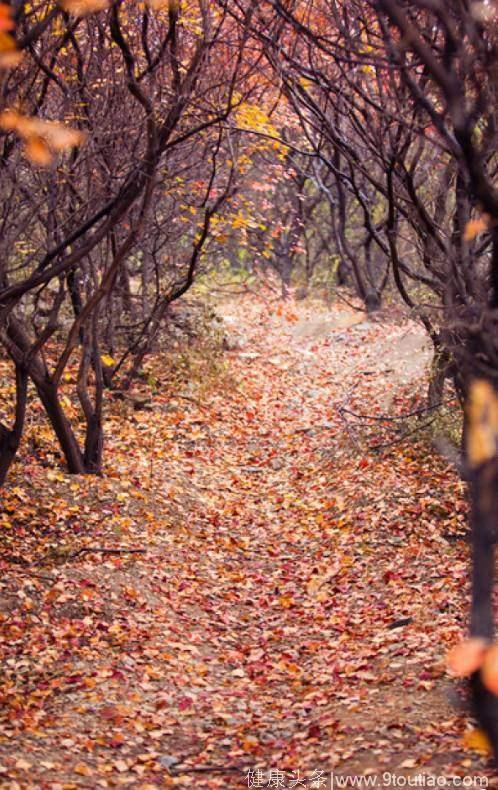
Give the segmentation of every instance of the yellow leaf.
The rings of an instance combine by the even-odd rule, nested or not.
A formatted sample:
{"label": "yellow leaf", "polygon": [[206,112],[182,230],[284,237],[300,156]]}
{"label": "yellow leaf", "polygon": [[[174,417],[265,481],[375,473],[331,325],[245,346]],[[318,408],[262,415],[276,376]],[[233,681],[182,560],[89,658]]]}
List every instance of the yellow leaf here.
{"label": "yellow leaf", "polygon": [[54,470],[49,470],[47,473],[47,479],[52,482],[55,481],[64,481],[65,479],[64,475],[62,472]]}
{"label": "yellow leaf", "polygon": [[109,355],[105,354],[104,354],[102,355],[101,356],[101,361],[107,366],[112,366],[116,364],[116,360]]}
{"label": "yellow leaf", "polygon": [[306,586],[308,595],[312,596],[317,594],[326,583],[336,576],[340,569],[340,565],[336,563],[332,567],[328,569],[322,574],[313,574],[308,581]]}
{"label": "yellow leaf", "polygon": [[413,758],[407,758],[398,766],[401,768],[415,768],[417,764],[416,760]]}
{"label": "yellow leaf", "polygon": [[490,383],[484,380],[477,380],[472,384],[467,404],[467,412],[469,425],[467,433],[467,452],[470,465],[476,467],[492,459],[496,454],[498,447],[498,396]]}
{"label": "yellow leaf", "polygon": [[292,676],[300,676],[302,673],[302,671],[298,665],[292,662],[286,661],[279,661],[276,665],[280,670]]}
{"label": "yellow leaf", "polygon": [[463,741],[464,747],[470,750],[475,751],[481,754],[487,755],[491,754],[492,750],[489,740],[485,733],[479,729],[475,729],[471,730],[467,730],[464,735]]}
{"label": "yellow leaf", "polygon": [[93,773],[90,767],[87,765],[83,763],[78,763],[74,768],[75,773],[76,773],[83,776],[91,776]]}

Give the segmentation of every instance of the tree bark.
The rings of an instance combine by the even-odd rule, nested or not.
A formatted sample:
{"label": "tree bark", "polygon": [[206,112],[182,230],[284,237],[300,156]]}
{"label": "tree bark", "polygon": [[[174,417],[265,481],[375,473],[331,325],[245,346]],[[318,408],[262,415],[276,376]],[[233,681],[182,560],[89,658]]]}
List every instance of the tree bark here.
{"label": "tree bark", "polygon": [[74,474],[85,474],[85,469],[84,460],[75,435],[67,418],[65,415],[59,399],[58,388],[50,382],[46,384],[36,384],[37,391],[45,409],[48,418],[56,435],[65,458],[69,473]]}
{"label": "tree bark", "polygon": [[16,365],[16,400],[15,419],[12,428],[10,429],[0,423],[0,488],[4,485],[7,474],[18,450],[22,435],[24,425],[27,397],[28,374],[25,368],[21,365]]}

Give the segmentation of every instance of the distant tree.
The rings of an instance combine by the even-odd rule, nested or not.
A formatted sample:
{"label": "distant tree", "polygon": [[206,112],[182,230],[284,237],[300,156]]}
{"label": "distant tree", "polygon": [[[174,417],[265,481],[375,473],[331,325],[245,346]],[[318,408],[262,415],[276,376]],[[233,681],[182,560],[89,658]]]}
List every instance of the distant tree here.
{"label": "distant tree", "polygon": [[[489,643],[495,633],[492,605],[494,550],[496,535],[498,448],[497,388],[498,376],[498,194],[495,187],[497,122],[496,80],[498,61],[498,12],[494,2],[363,0],[300,3],[290,2],[260,3],[252,25],[313,150],[336,180],[332,197],[341,216],[338,241],[352,266],[361,293],[360,277],[375,286],[368,272],[368,250],[374,244],[382,266],[386,266],[403,301],[422,322],[434,344],[436,372],[429,395],[434,406],[441,398],[444,379],[451,376],[462,404],[466,404],[464,464],[472,493],[473,581],[471,636]],[[476,713],[490,737],[498,759],[498,704],[488,665],[497,653],[489,650],[486,671],[473,673],[472,686]],[[365,231],[362,269],[349,249],[348,229],[351,203],[363,217]]]}
{"label": "distant tree", "polygon": [[[32,380],[58,439],[70,473],[100,472],[102,464],[102,414],[105,384],[110,382],[114,362],[108,363],[109,349],[121,348],[137,364],[164,313],[165,305],[190,287],[212,219],[230,194],[235,166],[219,164],[231,154],[227,119],[244,96],[253,91],[249,81],[258,63],[242,61],[247,32],[204,0],[187,3],[181,12],[176,0],[156,10],[147,5],[141,8],[117,0],[97,13],[89,13],[95,4],[69,1],[47,14],[22,3],[15,14],[17,49],[23,58],[8,71],[2,84],[0,125],[3,131],[1,158],[3,200],[0,281],[0,340],[16,368],[17,403],[13,428],[3,427],[0,439],[0,484],[16,451],[22,432],[27,377]],[[78,358],[75,388],[87,430],[81,448],[60,395]],[[189,215],[190,228],[180,232],[182,213]]]}

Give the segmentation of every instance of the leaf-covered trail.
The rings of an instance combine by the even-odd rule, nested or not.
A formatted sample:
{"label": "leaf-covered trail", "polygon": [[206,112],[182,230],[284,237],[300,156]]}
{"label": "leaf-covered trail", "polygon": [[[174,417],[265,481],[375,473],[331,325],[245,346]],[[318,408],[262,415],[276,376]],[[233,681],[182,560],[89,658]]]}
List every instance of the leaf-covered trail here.
{"label": "leaf-covered trail", "polygon": [[[169,786],[210,788],[247,786],[248,770],[266,786],[317,787],[329,772],[480,773],[486,761],[461,745],[465,725],[456,708],[457,692],[445,676],[442,659],[448,646],[459,639],[466,617],[467,549],[460,535],[465,516],[462,491],[453,474],[421,444],[395,445],[382,455],[360,450],[346,430],[338,408],[347,401],[353,411],[376,413],[388,402],[399,412],[407,408],[402,376],[414,374],[413,361],[402,351],[423,345],[414,329],[403,324],[359,323],[346,310],[317,315],[295,307],[272,314],[257,304],[225,306],[226,324],[246,339],[228,354],[228,382],[203,402],[188,394],[181,398],[156,397],[151,411],[134,413],[125,437],[118,433],[118,414],[109,420],[113,458],[109,479],[89,482],[35,468],[20,501],[25,502],[35,488],[55,490],[62,518],[49,518],[44,541],[15,526],[10,552],[34,559],[22,576],[6,562],[1,592],[10,613],[2,623],[11,646],[2,648],[8,671],[2,691],[6,706],[0,745],[0,762],[6,783],[24,787]],[[147,548],[146,554],[74,553],[99,546]],[[63,556],[50,554],[56,529],[72,549]]]}

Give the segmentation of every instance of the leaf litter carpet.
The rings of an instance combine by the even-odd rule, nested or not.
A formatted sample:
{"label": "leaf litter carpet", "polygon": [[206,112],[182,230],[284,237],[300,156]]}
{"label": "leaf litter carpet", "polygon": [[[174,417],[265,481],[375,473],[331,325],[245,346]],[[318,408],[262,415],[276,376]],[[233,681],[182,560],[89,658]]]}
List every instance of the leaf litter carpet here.
{"label": "leaf litter carpet", "polygon": [[[422,393],[428,356],[419,329],[401,320],[370,321],[339,306],[319,311],[295,305],[270,309],[255,300],[224,305],[220,310],[228,330],[239,339],[225,355],[225,372],[209,392],[170,392],[161,378],[161,358],[152,361],[158,381],[149,408],[137,411],[117,401],[107,415],[106,477],[97,480],[66,475],[50,455],[43,427],[38,426],[40,454],[18,461],[3,499],[0,589],[3,673],[1,682],[0,783],[10,788],[183,787],[330,787],[330,775],[485,776],[489,771],[478,735],[463,713],[461,688],[445,675],[444,654],[466,629],[468,580],[464,490],[450,467],[420,438],[393,444],[393,422],[350,423],[341,408],[372,415],[410,411],[415,393]],[[386,448],[370,450],[372,439]]]}

